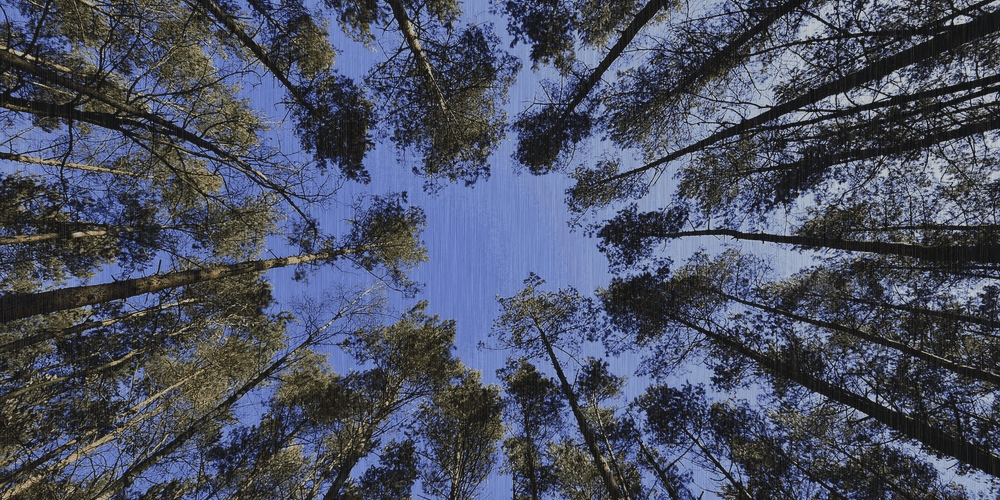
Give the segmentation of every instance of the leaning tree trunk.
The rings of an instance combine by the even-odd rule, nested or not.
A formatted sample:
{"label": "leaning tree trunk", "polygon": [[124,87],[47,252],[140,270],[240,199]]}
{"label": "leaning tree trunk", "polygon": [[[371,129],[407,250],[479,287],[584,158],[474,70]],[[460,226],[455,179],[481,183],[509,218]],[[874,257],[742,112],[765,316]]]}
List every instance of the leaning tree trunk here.
{"label": "leaning tree trunk", "polygon": [[100,320],[89,321],[66,328],[46,330],[8,343],[0,346],[0,354],[30,347],[48,340],[63,338],[96,328],[108,326],[132,319],[144,316],[153,312],[157,312],[187,304],[197,302],[196,298],[189,298],[174,302],[160,305],[141,310],[122,316]]}
{"label": "leaning tree trunk", "polygon": [[404,5],[401,0],[386,0],[390,6],[395,20],[402,35],[416,63],[418,72],[422,75],[438,102],[440,108],[446,117],[450,117],[451,115],[430,63],[412,22],[406,12]]}
{"label": "leaning tree trunk", "polygon": [[11,294],[0,297],[0,324],[37,315],[88,306],[197,283],[234,276],[320,260],[331,259],[356,252],[352,249],[341,250],[255,261],[182,271],[95,285],[89,285],[65,288],[31,294]]}
{"label": "leaning tree trunk", "polygon": [[651,232],[645,236],[664,238],[677,238],[699,236],[724,236],[739,240],[756,241],[794,245],[809,249],[828,249],[912,258],[925,261],[956,266],[979,264],[1000,264],[1000,244],[926,246],[906,243],[850,240],[817,236],[781,235],[766,233],[751,233],[728,229],[708,229],[676,232]]}
{"label": "leaning tree trunk", "polygon": [[858,339],[895,350],[959,375],[1000,387],[1000,375],[990,371],[962,364],[885,337],[835,323],[818,320],[797,314],[793,312],[769,306],[737,297],[716,289],[698,287],[704,290],[717,295],[725,299],[772,314],[779,315],[800,322],[853,336]]}
{"label": "leaning tree trunk", "polygon": [[811,293],[804,293],[808,296],[823,299],[827,299],[842,300],[858,304],[864,304],[870,306],[905,312],[913,314],[945,319],[951,321],[980,325],[992,329],[1000,329],[1000,321],[960,313],[943,310],[930,309],[904,304],[897,304],[843,295]]}
{"label": "leaning tree trunk", "polygon": [[292,98],[311,113],[316,114],[315,106],[305,97],[297,86],[292,83],[286,74],[271,58],[267,51],[256,42],[243,28],[238,20],[228,13],[218,4],[212,0],[194,0],[195,3],[203,8],[208,12],[221,24],[225,27],[228,32],[238,39],[243,46],[250,50],[254,55],[286,89]]}
{"label": "leaning tree trunk", "polygon": [[[616,43],[608,52],[599,64],[577,88],[562,112],[560,118],[560,123],[564,123],[574,110],[586,97],[610,67],[613,62],[617,60],[642,28],[651,21],[657,12],[671,3],[667,0],[649,0],[647,4],[639,11],[624,31],[622,35]],[[806,0],[792,0],[796,2],[802,2]]]}
{"label": "leaning tree trunk", "polygon": [[597,443],[592,431],[579,405],[574,392],[566,377],[556,356],[546,333],[536,322],[536,327],[554,369],[560,381],[563,392],[569,403],[573,414],[600,475],[608,490],[610,497],[614,500],[619,500],[624,498],[615,478]]}
{"label": "leaning tree trunk", "polygon": [[345,310],[341,310],[336,316],[324,325],[318,328],[297,346],[275,361],[255,377],[247,381],[231,395],[212,409],[193,422],[182,432],[176,435],[173,439],[142,459],[128,467],[118,478],[105,486],[92,500],[108,500],[126,489],[146,471],[179,449],[188,441],[193,438],[214,420],[224,413],[248,393],[288,364],[297,354],[312,344],[320,333],[324,331],[343,315]]}
{"label": "leaning tree trunk", "polygon": [[672,315],[671,319],[686,327],[701,333],[721,347],[755,361],[762,369],[776,377],[789,380],[815,393],[869,416],[893,431],[920,443],[927,448],[941,454],[946,455],[992,476],[1000,478],[1000,456],[975,444],[948,434],[924,421],[884,406],[866,397],[830,383],[805,371],[798,365],[760,353],[725,335],[712,331],[679,317]]}
{"label": "leaning tree trunk", "polygon": [[45,462],[76,444],[98,436],[98,429],[93,429],[84,434],[71,440],[50,453],[21,467],[20,469],[0,483],[0,486],[8,485],[26,475],[26,479],[0,494],[0,500],[9,500],[16,497],[22,492],[44,480],[54,473],[65,468],[95,452],[102,446],[107,444],[151,417],[155,416],[160,412],[150,412],[139,415],[142,409],[204,372],[207,370],[202,368],[186,376],[174,384],[152,395],[124,412],[120,417],[122,419],[138,415],[119,428],[87,443],[74,451],[69,455],[58,462],[45,467],[41,467]]}

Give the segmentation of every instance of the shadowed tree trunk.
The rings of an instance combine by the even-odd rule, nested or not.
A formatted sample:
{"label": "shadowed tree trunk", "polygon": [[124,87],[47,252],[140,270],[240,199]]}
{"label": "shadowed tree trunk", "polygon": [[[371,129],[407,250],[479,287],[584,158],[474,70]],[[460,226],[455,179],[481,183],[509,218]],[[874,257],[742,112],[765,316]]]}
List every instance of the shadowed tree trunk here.
{"label": "shadowed tree trunk", "polygon": [[566,377],[556,356],[546,333],[542,327],[535,321],[535,325],[547,354],[559,380],[563,392],[566,397],[584,440],[611,498],[615,500],[623,499],[622,491],[599,447],[593,432],[580,407],[571,385]]}
{"label": "shadowed tree trunk", "polygon": [[839,238],[828,238],[816,236],[780,235],[765,233],[750,233],[729,229],[707,229],[700,230],[673,232],[661,232],[651,231],[643,236],[674,239],[675,238],[703,236],[723,236],[746,241],[758,241],[794,245],[809,249],[828,249],[906,257],[953,266],[965,264],[1000,264],[1000,244],[926,246],[906,243],[847,240]]}
{"label": "shadowed tree trunk", "polygon": [[887,428],[921,444],[934,451],[953,458],[994,477],[1000,477],[1000,456],[975,444],[948,434],[922,420],[891,409],[872,400],[814,376],[793,363],[763,354],[748,347],[737,340],[726,335],[709,330],[680,317],[670,316],[671,320],[700,333],[721,347],[756,362],[763,370],[777,378],[789,380],[817,394],[867,415],[882,424]]}
{"label": "shadowed tree trunk", "polygon": [[98,304],[206,281],[321,260],[327,260],[354,253],[355,249],[341,249],[333,251],[224,265],[207,268],[182,271],[95,285],[89,285],[65,288],[32,294],[10,294],[0,297],[0,324],[37,315]]}

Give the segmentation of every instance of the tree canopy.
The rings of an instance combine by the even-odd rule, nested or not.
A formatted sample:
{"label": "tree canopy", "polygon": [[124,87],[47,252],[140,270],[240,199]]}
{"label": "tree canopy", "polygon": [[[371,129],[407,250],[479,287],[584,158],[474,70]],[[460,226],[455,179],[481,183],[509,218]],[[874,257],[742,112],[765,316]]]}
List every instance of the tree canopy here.
{"label": "tree canopy", "polygon": [[[875,499],[988,498],[1000,489],[1000,181],[997,157],[1000,3],[994,0],[714,0],[709,2],[557,0],[462,2],[455,0],[183,0],[0,1],[0,499],[472,499],[509,496],[515,500]],[[434,227],[407,188],[381,189],[389,177],[434,204],[442,192],[481,185],[502,168],[529,184],[548,174],[564,184],[567,231],[581,231],[608,260],[607,281],[593,291],[546,284],[543,268],[498,295],[492,330],[476,331],[434,314],[414,271],[431,257],[423,239]],[[471,339],[497,356],[461,353]]]}

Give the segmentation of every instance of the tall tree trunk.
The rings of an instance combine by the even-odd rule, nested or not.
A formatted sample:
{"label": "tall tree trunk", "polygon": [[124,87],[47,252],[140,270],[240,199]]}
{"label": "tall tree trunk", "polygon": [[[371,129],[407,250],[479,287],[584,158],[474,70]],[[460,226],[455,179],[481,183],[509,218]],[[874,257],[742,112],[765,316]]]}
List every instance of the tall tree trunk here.
{"label": "tall tree trunk", "polygon": [[141,174],[91,165],[58,160],[41,158],[9,153],[0,152],[0,159],[8,160],[23,163],[61,167],[70,168],[87,171],[134,177],[146,177]]}
{"label": "tall tree trunk", "polygon": [[805,293],[805,295],[818,298],[840,300],[882,308],[906,312],[916,315],[921,315],[949,320],[956,322],[960,322],[979,325],[994,329],[1000,329],[1000,321],[990,319],[981,317],[971,316],[957,312],[952,312],[941,310],[930,309],[903,304],[897,304],[866,299],[842,295],[829,295],[810,293]]}
{"label": "tall tree trunk", "polygon": [[[658,11],[672,3],[668,0],[649,0],[646,4],[634,17],[621,36],[604,57],[597,67],[590,74],[576,89],[563,110],[560,117],[560,123],[564,123],[569,116],[586,97],[601,79],[613,62],[617,60],[642,28],[649,23]],[[792,0],[797,3],[805,0]]]}
{"label": "tall tree trunk", "polygon": [[110,442],[131,429],[136,427],[145,420],[156,415],[158,412],[150,412],[140,415],[139,412],[145,407],[204,372],[204,367],[186,376],[174,384],[162,390],[133,406],[123,413],[121,418],[126,419],[134,415],[139,415],[116,429],[82,446],[60,461],[43,468],[39,468],[48,460],[75,444],[97,436],[97,429],[93,429],[57,448],[56,453],[47,454],[32,462],[23,466],[15,473],[0,483],[0,487],[11,484],[27,473],[28,478],[0,494],[0,500],[9,500],[58,471],[64,469],[68,466],[96,451],[100,447]]}
{"label": "tall tree trunk", "polygon": [[712,331],[677,316],[669,317],[682,325],[700,333],[721,347],[754,361],[765,371],[778,378],[787,379],[817,394],[867,415],[892,430],[936,452],[953,458],[994,477],[1000,477],[1000,456],[975,444],[948,434],[922,420],[891,409],[868,398],[832,384],[802,370],[798,365],[757,352],[729,336]]}
{"label": "tall tree trunk", "polygon": [[422,75],[438,102],[440,108],[446,118],[452,119],[443,94],[437,82],[431,65],[423,48],[420,40],[401,0],[385,0],[391,7],[394,18],[416,64],[418,72]]}
{"label": "tall tree trunk", "polygon": [[298,87],[291,82],[283,70],[272,60],[267,52],[252,37],[247,34],[237,19],[223,10],[221,6],[212,0],[192,0],[198,5],[205,9],[209,13],[248,49],[252,52],[257,59],[277,78],[296,102],[311,113],[315,114],[316,110],[300,91]]}
{"label": "tall tree trunk", "polygon": [[1000,244],[930,246],[893,242],[858,241],[816,236],[781,235],[766,233],[750,233],[729,229],[707,229],[666,233],[651,232],[646,236],[662,238],[676,238],[700,236],[724,236],[739,240],[768,242],[794,245],[809,249],[830,249],[905,257],[954,266],[958,264],[1000,264]]}
{"label": "tall tree trunk", "polygon": [[[356,448],[352,448],[348,453],[343,462],[339,465],[337,474],[323,498],[323,500],[335,500],[340,499],[344,488],[350,478],[351,472],[363,456]],[[375,428],[381,420],[380,418],[378,421],[373,423],[362,438],[363,442],[358,444],[364,446],[365,443],[370,443]]]}
{"label": "tall tree trunk", "polygon": [[119,132],[129,137],[134,137],[134,130],[147,130],[172,136],[210,152],[217,156],[219,160],[236,169],[257,185],[279,195],[312,226],[310,220],[294,200],[288,189],[271,181],[265,174],[231,152],[198,134],[178,125],[163,117],[138,108],[127,102],[111,98],[109,93],[74,80],[75,75],[68,68],[42,61],[37,58],[0,45],[0,63],[4,63],[6,67],[16,69],[36,77],[44,84],[68,89],[108,105],[119,112],[111,113],[79,109],[74,103],[62,104],[27,100],[7,94],[0,95],[0,105],[14,111],[30,113],[35,115],[81,121]]}
{"label": "tall tree trunk", "polygon": [[207,268],[181,271],[102,284],[71,287],[31,294],[10,294],[0,297],[0,324],[37,315],[99,304],[163,290],[207,281],[320,260],[334,259],[338,257],[354,253],[355,249],[342,249],[333,251],[223,265]]}
{"label": "tall tree trunk", "polygon": [[702,80],[709,74],[716,72],[721,67],[731,67],[741,57],[741,52],[745,52],[745,45],[762,34],[776,22],[783,17],[790,14],[797,8],[805,4],[810,0],[789,0],[773,9],[770,13],[748,29],[732,40],[724,47],[707,58],[697,69],[682,76],[679,80],[672,82],[670,91],[684,93],[686,88],[697,83]]}
{"label": "tall tree trunk", "polygon": [[[80,371],[75,371],[63,376],[57,376],[47,377],[43,380],[26,386],[5,394],[0,394],[0,405],[9,400],[29,392],[41,389],[48,386],[75,379],[84,379],[92,375],[96,375],[114,368],[136,357],[154,350],[158,345],[150,345],[142,348],[130,350],[123,356],[98,366],[91,367]],[[164,342],[169,339],[184,332],[183,327],[180,331],[174,332],[163,337],[162,341]],[[46,367],[39,370],[51,370],[55,367]],[[82,357],[84,359],[95,356],[94,354]],[[72,361],[75,362],[80,361],[80,357]]]}
{"label": "tall tree trunk", "polygon": [[115,230],[101,229],[97,230],[78,231],[65,233],[50,233],[26,235],[18,235],[7,237],[0,237],[0,246],[20,244],[26,244],[63,239],[69,240],[83,238],[92,238],[106,236],[113,236],[122,231]]}
{"label": "tall tree trunk", "polygon": [[623,494],[613,474],[598,445],[588,422],[580,407],[576,396],[563,371],[552,346],[544,329],[535,320],[535,326],[548,355],[551,363],[560,381],[561,387],[570,405],[572,411],[585,442],[610,496],[614,500],[623,500]]}
{"label": "tall tree trunk", "polygon": [[643,441],[640,434],[636,439],[643,457],[653,470],[656,476],[661,482],[672,500],[681,500],[680,494],[676,486],[672,483],[652,452],[648,448]]}
{"label": "tall tree trunk", "polygon": [[834,323],[818,320],[800,315],[787,310],[776,308],[734,296],[714,288],[697,287],[728,300],[800,322],[846,334],[864,341],[890,348],[918,359],[922,360],[959,375],[991,384],[1000,388],[1000,375],[989,371],[961,364],[922,350],[911,347],[903,343],[857,329]]}
{"label": "tall tree trunk", "polygon": [[724,466],[718,459],[698,438],[685,427],[682,426],[682,430],[702,452],[705,457],[711,462],[718,472],[722,474],[738,492],[737,500],[754,500],[754,498],[746,489],[744,485],[733,476],[729,469]]}
{"label": "tall tree trunk", "polygon": [[538,464],[535,463],[537,448],[535,436],[529,436],[527,430],[531,428],[530,416],[526,411],[522,413],[524,414],[523,429],[525,429],[525,437],[529,448],[527,455],[527,466],[529,478],[529,492],[531,500],[541,500],[538,481]]}

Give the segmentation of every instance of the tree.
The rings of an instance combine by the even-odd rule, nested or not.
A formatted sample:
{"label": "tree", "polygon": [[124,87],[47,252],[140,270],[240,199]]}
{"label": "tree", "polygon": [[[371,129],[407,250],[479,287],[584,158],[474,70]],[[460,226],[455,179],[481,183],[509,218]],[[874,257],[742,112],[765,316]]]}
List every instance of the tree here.
{"label": "tree", "polygon": [[391,277],[404,280],[403,270],[412,267],[426,258],[418,238],[424,221],[422,211],[413,207],[405,210],[402,206],[403,198],[395,197],[389,199],[376,198],[370,211],[363,213],[343,246],[336,248],[331,246],[319,252],[289,257],[245,262],[169,273],[105,284],[85,285],[30,294],[10,294],[0,297],[1,322],[9,322],[37,315],[104,303],[168,289],[241,274],[262,272],[270,269],[319,261],[331,262],[346,256],[363,268],[370,271],[381,265],[387,267]]}
{"label": "tree", "polygon": [[[49,423],[39,426],[48,433],[30,440],[17,440],[21,446],[33,448],[29,455],[22,449],[4,478],[4,498],[47,488],[47,484],[73,484],[72,489],[84,487],[93,493],[117,474],[114,466],[97,465],[96,457],[138,461],[146,451],[176,433],[211,434],[219,419],[198,420],[198,411],[228,397],[230,388],[254,377],[256,370],[281,348],[288,316],[267,314],[264,310],[272,300],[267,283],[248,283],[239,279],[215,283],[218,303],[189,303],[178,307],[179,311],[117,323],[113,328],[58,341],[48,355],[32,365],[18,367],[25,373],[26,383],[5,384],[4,402],[11,410],[44,417]],[[40,424],[26,422],[10,430],[34,431]],[[224,418],[230,408],[222,406],[215,415]],[[94,464],[81,474],[79,464],[89,462]],[[162,453],[172,453],[185,443],[181,440],[175,448]],[[202,314],[217,306],[216,314]],[[59,363],[46,366],[52,359]]]}
{"label": "tree", "polygon": [[532,45],[531,58],[536,69],[539,62],[552,63],[563,75],[572,74],[577,77],[566,96],[556,96],[560,102],[549,103],[534,112],[527,111],[521,115],[515,125],[519,133],[518,149],[514,156],[517,161],[535,174],[545,173],[555,168],[572,144],[578,143],[589,136],[596,120],[588,113],[576,111],[598,85],[606,73],[644,26],[652,22],[659,11],[671,5],[667,0],[651,0],[637,11],[621,32],[621,36],[596,67],[585,76],[576,76],[582,72],[574,66],[574,32],[578,31],[584,44],[593,47],[600,45],[630,17],[637,6],[634,1],[597,4],[587,1],[565,6],[556,2],[506,2],[503,9],[511,18],[507,29],[514,37],[514,44],[520,41],[530,41]]}
{"label": "tree", "polygon": [[840,499],[851,498],[883,498],[894,496],[909,498],[967,498],[966,492],[959,486],[945,483],[931,464],[882,440],[875,426],[845,420],[839,412],[831,412],[827,405],[797,404],[789,400],[771,401],[769,415],[745,401],[733,400],[710,400],[704,386],[685,384],[679,387],[661,385],[651,386],[640,399],[654,442],[664,449],[683,454],[676,460],[695,466],[700,462],[707,462],[709,470],[714,470],[720,480],[719,491],[727,498],[753,498],[780,497]]}
{"label": "tree", "polygon": [[399,443],[393,441],[384,447],[381,457],[380,465],[369,468],[362,477],[360,484],[364,499],[381,500],[406,500],[411,498],[411,491],[417,476],[416,457],[415,445],[413,441],[406,441]]}
{"label": "tree", "polygon": [[502,403],[497,386],[482,386],[478,371],[467,370],[456,383],[435,394],[430,403],[424,406],[419,417],[419,435],[424,443],[422,475],[424,491],[435,498],[451,500],[473,500],[483,482],[492,470],[495,462],[496,444],[503,437]]}
{"label": "tree", "polygon": [[[603,304],[618,326],[641,341],[662,336],[667,329],[680,328],[690,330],[709,342],[720,353],[716,370],[718,380],[738,378],[741,371],[740,360],[751,362],[774,381],[776,387],[800,386],[805,390],[864,414],[888,428],[920,443],[934,452],[949,456],[991,475],[996,475],[998,460],[990,445],[980,445],[965,439],[964,434],[951,434],[952,428],[934,426],[935,420],[920,412],[908,414],[852,390],[840,380],[827,380],[823,373],[836,365],[822,357],[822,348],[801,337],[786,323],[772,323],[776,340],[767,343],[759,332],[764,331],[739,320],[730,328],[718,324],[724,320],[712,318],[718,313],[718,299],[701,301],[678,300],[686,293],[693,298],[697,295],[682,285],[674,289],[670,280],[660,281],[649,272],[626,281],[616,281],[602,296]],[[883,397],[883,391],[876,391],[877,398]],[[738,270],[721,267],[730,273]],[[681,281],[688,271],[678,275]],[[665,270],[658,273],[663,278]]]}
{"label": "tree", "polygon": [[584,412],[555,352],[554,346],[564,342],[569,344],[578,343],[596,328],[597,311],[590,302],[585,300],[573,289],[561,290],[557,293],[536,290],[546,282],[533,273],[524,282],[525,287],[513,297],[498,299],[503,311],[495,323],[493,333],[502,343],[526,352],[529,356],[547,356],[558,378],[562,395],[566,398],[588,451],[609,496],[614,499],[623,498],[625,494],[621,487],[597,441],[597,437]]}
{"label": "tree", "polygon": [[421,165],[413,168],[414,173],[428,178],[427,189],[436,190],[440,182],[473,184],[481,177],[489,177],[489,164],[487,159],[503,137],[505,117],[502,107],[520,64],[515,58],[498,50],[499,41],[488,25],[459,26],[461,11],[459,2],[438,0],[416,4],[395,0],[363,4],[338,0],[327,0],[327,4],[337,16],[345,33],[367,42],[373,41],[372,26],[385,25],[399,36],[399,48],[386,54],[386,60],[371,71],[365,81],[379,98],[378,108],[385,113],[385,134],[402,150],[414,150],[421,159]]}
{"label": "tree", "polygon": [[525,357],[517,360],[509,359],[506,367],[497,373],[504,383],[505,397],[505,416],[512,430],[511,435],[502,443],[507,459],[507,469],[513,477],[513,498],[518,499],[540,500],[545,493],[553,487],[552,464],[546,463],[543,457],[545,443],[549,442],[560,427],[563,402],[558,389],[554,382],[540,373]]}

